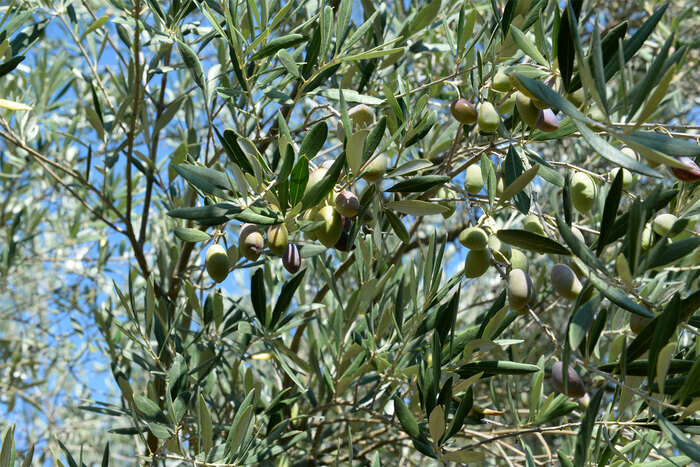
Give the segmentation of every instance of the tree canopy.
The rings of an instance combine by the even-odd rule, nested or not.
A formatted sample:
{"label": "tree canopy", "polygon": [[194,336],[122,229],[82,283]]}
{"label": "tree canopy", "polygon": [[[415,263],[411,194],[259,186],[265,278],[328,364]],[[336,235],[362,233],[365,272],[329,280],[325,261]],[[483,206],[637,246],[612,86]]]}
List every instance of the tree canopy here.
{"label": "tree canopy", "polygon": [[1,466],[16,465],[372,465],[474,464],[483,465],[688,465],[700,462],[700,364],[698,342],[700,284],[700,152],[698,48],[699,7],[691,2],[556,1],[184,0],[92,0],[49,2],[16,0],[0,7],[0,341]]}

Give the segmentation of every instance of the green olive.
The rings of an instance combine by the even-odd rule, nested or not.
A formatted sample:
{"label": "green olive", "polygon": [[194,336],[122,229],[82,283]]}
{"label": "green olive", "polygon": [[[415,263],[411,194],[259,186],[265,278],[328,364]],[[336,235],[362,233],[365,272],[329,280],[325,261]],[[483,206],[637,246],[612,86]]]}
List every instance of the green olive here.
{"label": "green olive", "polygon": [[228,275],[229,271],[229,258],[224,247],[218,244],[214,244],[209,247],[205,256],[205,262],[207,271],[209,275],[215,282],[219,283],[224,281]]}

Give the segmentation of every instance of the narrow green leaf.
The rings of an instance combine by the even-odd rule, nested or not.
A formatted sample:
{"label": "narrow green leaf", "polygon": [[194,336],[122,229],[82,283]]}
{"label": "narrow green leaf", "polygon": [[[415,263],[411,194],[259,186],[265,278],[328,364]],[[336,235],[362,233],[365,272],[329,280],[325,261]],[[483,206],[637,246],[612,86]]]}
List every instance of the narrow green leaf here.
{"label": "narrow green leaf", "polygon": [[448,208],[439,204],[416,200],[401,200],[387,203],[385,206],[390,209],[406,214],[414,216],[423,216],[439,214],[446,212]]}
{"label": "narrow green leaf", "polygon": [[194,243],[203,241],[207,241],[212,237],[204,231],[197,229],[185,228],[176,226],[174,230],[175,235],[182,240],[188,242]]}
{"label": "narrow green leaf", "polygon": [[408,193],[412,192],[423,193],[441,186],[445,183],[450,180],[450,176],[430,175],[424,176],[417,176],[399,182],[385,191],[390,192],[399,192]]}
{"label": "narrow green leaf", "polygon": [[515,42],[523,52],[535,60],[539,64],[549,68],[549,64],[545,57],[538,51],[536,47],[524,33],[514,25],[510,25],[510,32]]}
{"label": "narrow green leaf", "polygon": [[604,385],[597,391],[591,399],[582,420],[576,440],[576,445],[574,459],[574,465],[582,466],[586,464],[589,452],[589,447],[591,436],[595,423],[601,401],[606,389]]}
{"label": "narrow green leaf", "polygon": [[326,142],[328,131],[328,127],[326,122],[322,121],[313,126],[307,133],[302,141],[299,150],[299,156],[306,156],[307,160],[312,160],[320,150]]}
{"label": "narrow green leaf", "polygon": [[404,431],[413,439],[421,439],[423,436],[416,420],[413,416],[403,400],[398,396],[394,396],[394,406],[395,412]]}
{"label": "narrow green leaf", "polygon": [[692,439],[687,437],[680,429],[665,418],[655,409],[651,409],[653,410],[662,431],[672,444],[685,454],[695,461],[700,463],[700,447]]}
{"label": "narrow green leaf", "polygon": [[301,201],[308,182],[309,175],[308,160],[305,156],[301,156],[295,164],[290,175],[289,197],[290,205],[295,206]]}
{"label": "narrow green leaf", "polygon": [[279,320],[292,302],[295,293],[298,287],[302,284],[304,276],[306,272],[306,267],[296,274],[288,281],[283,285],[273,310],[270,324],[270,328],[274,329],[275,325],[279,322]]}
{"label": "narrow green leaf", "polygon": [[279,51],[279,50],[294,47],[306,41],[306,37],[300,34],[291,34],[274,39],[263,46],[255,53],[250,58],[251,61],[255,61],[272,55]]}
{"label": "narrow green leaf", "polygon": [[405,244],[410,243],[409,233],[405,226],[399,217],[395,213],[390,210],[385,210],[385,214],[387,215],[392,228],[401,241]]}
{"label": "narrow green leaf", "polygon": [[609,242],[609,238],[611,234],[614,223],[617,216],[617,211],[621,200],[623,183],[623,170],[619,170],[606,197],[603,214],[600,225],[600,234],[598,239],[597,250],[596,252],[599,257],[604,248]]}
{"label": "narrow green leaf", "polygon": [[312,187],[301,199],[302,209],[307,209],[318,204],[326,195],[331,192],[336,183],[345,164],[346,154],[344,151],[333,163],[322,180]]}
{"label": "narrow green leaf", "polygon": [[207,93],[206,83],[202,65],[196,53],[185,43],[176,38],[177,46],[185,64],[192,76],[194,81],[206,95]]}
{"label": "narrow green leaf", "polygon": [[90,26],[88,26],[80,36],[79,41],[81,41],[89,34],[100,28],[109,20],[109,16],[102,16],[94,21]]}
{"label": "narrow green leaf", "polygon": [[499,203],[503,204],[518,194],[531,183],[537,175],[541,165],[536,165],[523,173],[505,188],[499,199]]}
{"label": "narrow green leaf", "polygon": [[542,254],[553,254],[570,256],[571,252],[559,243],[547,237],[523,230],[511,229],[501,229],[496,234],[498,239],[513,246]]}
{"label": "narrow green leaf", "polygon": [[455,372],[463,379],[483,371],[483,377],[490,377],[496,375],[519,375],[533,373],[540,370],[539,366],[528,364],[509,361],[499,361],[494,360],[490,361],[480,361],[467,363],[457,368]]}

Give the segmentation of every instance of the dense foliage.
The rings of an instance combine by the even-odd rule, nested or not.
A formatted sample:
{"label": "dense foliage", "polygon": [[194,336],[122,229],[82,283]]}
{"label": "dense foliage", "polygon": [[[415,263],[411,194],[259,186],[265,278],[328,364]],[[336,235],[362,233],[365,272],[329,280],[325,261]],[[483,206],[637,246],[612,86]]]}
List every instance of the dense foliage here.
{"label": "dense foliage", "polygon": [[698,126],[698,6],[690,2],[477,1],[263,0],[90,0],[51,2],[16,0],[0,7],[0,394],[3,432],[0,464],[132,465],[138,462],[174,465],[311,464],[423,465],[427,461],[514,465],[689,464],[700,461],[699,271],[700,153]]}

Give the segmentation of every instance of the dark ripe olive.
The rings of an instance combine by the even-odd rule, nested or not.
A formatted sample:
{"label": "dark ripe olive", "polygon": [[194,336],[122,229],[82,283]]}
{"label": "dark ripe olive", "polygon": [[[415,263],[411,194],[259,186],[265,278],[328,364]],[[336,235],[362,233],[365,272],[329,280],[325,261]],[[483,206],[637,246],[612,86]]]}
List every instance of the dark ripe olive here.
{"label": "dark ripe olive", "polygon": [[557,391],[570,397],[576,399],[583,397],[586,393],[586,391],[583,383],[577,372],[569,366],[567,366],[567,391],[564,393],[563,376],[563,366],[562,362],[556,362],[552,367],[551,377],[553,385],[554,385]]}
{"label": "dark ripe olive", "polygon": [[283,254],[282,258],[282,262],[285,269],[290,273],[295,274],[300,269],[302,261],[298,248],[295,244],[289,243]]}
{"label": "dark ripe olive", "polygon": [[355,249],[355,245],[349,245],[349,233],[345,230],[343,230],[338,241],[337,242],[334,247],[336,250],[344,252],[351,251]]}

